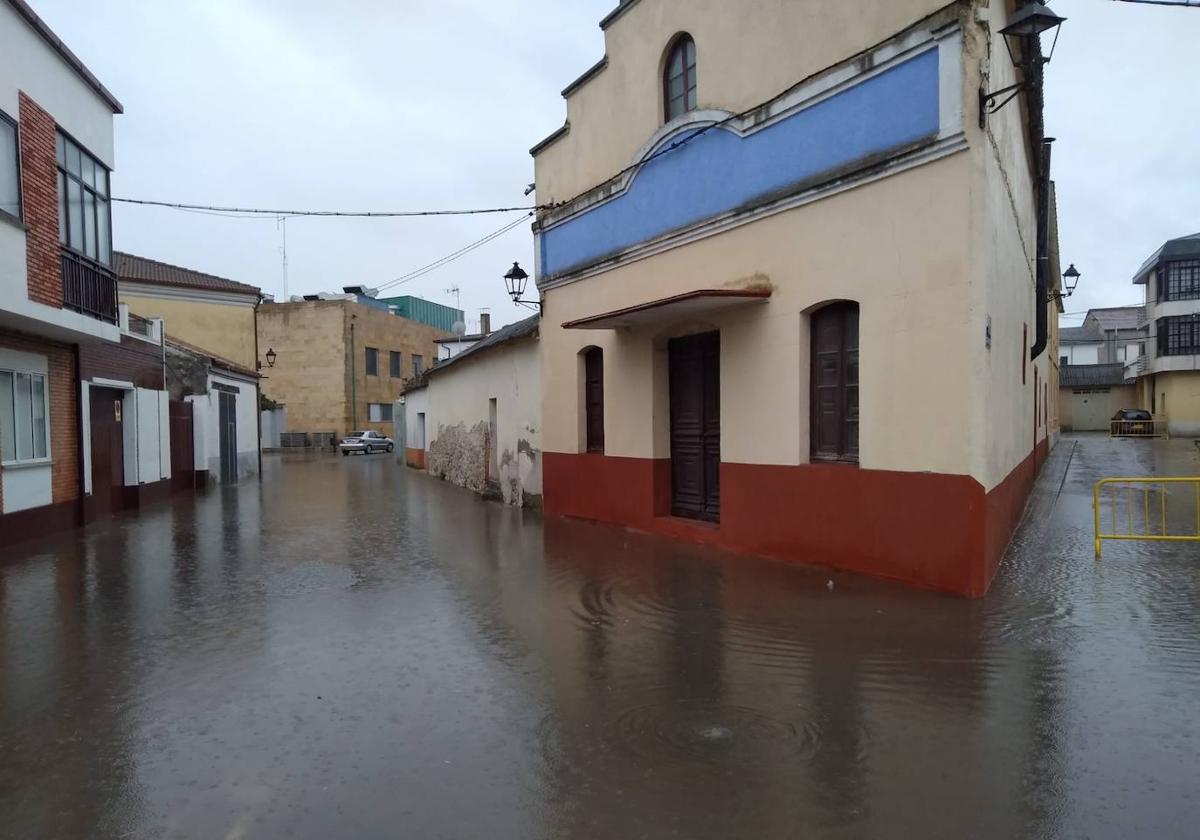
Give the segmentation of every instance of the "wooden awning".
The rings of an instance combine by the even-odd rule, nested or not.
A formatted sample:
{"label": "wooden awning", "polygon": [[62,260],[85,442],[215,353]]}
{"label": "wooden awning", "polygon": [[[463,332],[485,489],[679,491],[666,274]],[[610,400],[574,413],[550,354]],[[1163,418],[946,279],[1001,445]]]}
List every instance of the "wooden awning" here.
{"label": "wooden awning", "polygon": [[634,327],[697,315],[702,315],[738,306],[766,301],[771,295],[771,289],[719,289],[699,290],[569,321],[562,324],[563,329],[603,330]]}

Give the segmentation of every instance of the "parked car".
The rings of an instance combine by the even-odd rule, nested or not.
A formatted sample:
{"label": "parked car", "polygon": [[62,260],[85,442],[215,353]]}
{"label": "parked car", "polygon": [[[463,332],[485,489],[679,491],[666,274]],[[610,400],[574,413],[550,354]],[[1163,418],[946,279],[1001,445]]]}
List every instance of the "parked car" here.
{"label": "parked car", "polygon": [[1118,436],[1152,436],[1154,432],[1154,425],[1153,418],[1150,412],[1140,409],[1121,409],[1116,412],[1112,419],[1112,434]]}
{"label": "parked car", "polygon": [[392,452],[394,448],[393,440],[374,431],[355,431],[342,439],[339,447],[342,455],[347,456],[353,452],[357,452],[368,455],[376,451]]}

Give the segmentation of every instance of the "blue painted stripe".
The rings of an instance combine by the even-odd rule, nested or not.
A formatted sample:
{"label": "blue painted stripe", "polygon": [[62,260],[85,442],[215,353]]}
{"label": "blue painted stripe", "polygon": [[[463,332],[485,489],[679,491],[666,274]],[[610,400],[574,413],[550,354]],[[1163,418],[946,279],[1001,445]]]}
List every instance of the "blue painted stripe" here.
{"label": "blue painted stripe", "polygon": [[940,125],[938,50],[930,50],[760,131],[743,137],[724,129],[712,130],[677,150],[651,161],[638,172],[626,193],[542,233],[541,274],[548,277],[564,274],[675,230],[703,222],[821,175],[937,134]]}

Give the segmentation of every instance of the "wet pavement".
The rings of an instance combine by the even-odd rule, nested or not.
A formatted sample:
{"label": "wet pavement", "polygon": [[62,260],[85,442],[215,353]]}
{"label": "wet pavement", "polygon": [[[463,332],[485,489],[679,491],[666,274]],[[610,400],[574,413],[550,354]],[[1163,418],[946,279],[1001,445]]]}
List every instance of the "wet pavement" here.
{"label": "wet pavement", "polygon": [[1065,439],[1051,456],[1029,516],[987,600],[967,602],[860,578],[715,552],[580,522],[543,521],[400,468],[389,458],[266,458],[264,482],[176,503],[23,550],[0,563],[0,838],[346,838],[1190,837],[1200,823],[1200,547],[1109,545],[1097,564],[1091,545],[1090,484],[1108,474],[1200,474],[1200,450],[1188,443]]}

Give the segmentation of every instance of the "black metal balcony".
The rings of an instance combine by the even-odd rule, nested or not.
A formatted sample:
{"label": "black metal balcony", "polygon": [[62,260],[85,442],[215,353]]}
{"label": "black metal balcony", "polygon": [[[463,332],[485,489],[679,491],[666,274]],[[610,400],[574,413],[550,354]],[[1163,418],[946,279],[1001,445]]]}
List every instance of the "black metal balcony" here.
{"label": "black metal balcony", "polygon": [[118,320],[117,278],[108,268],[64,248],[61,253],[63,288],[63,307],[102,321],[115,324]]}

